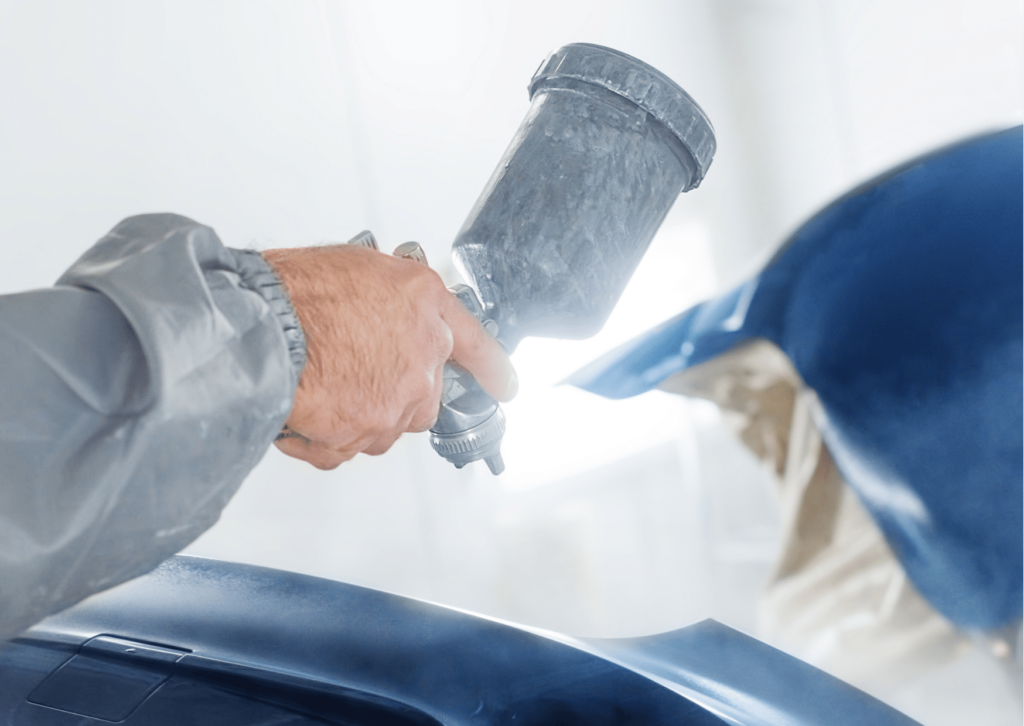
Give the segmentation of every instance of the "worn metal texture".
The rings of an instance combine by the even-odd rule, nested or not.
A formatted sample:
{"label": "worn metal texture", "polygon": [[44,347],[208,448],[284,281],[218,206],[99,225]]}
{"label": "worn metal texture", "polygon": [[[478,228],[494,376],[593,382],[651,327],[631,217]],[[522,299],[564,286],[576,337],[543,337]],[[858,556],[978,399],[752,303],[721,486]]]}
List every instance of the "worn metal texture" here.
{"label": "worn metal texture", "polygon": [[714,151],[714,134],[703,112],[681,88],[650,66],[616,51],[582,43],[556,50],[530,82],[532,106],[453,243],[454,262],[480,296],[486,317],[497,321],[497,337],[511,352],[526,335],[579,339],[594,335],[603,325],[675,199],[700,181]]}
{"label": "worn metal texture", "polygon": [[[577,339],[592,336],[603,326],[677,196],[698,185],[715,155],[714,131],[700,107],[677,84],[652,67],[621,52],[590,44],[572,44],[556,50],[543,62],[529,85],[532,106],[453,243],[453,258],[471,287],[462,286],[458,296],[510,353],[528,335]],[[450,367],[445,370],[445,388],[440,414],[430,433],[433,449],[459,468],[482,457],[495,475],[505,469],[499,450],[506,423],[501,410],[469,376]]]}
{"label": "worn metal texture", "polygon": [[1022,277],[1022,131],[1019,127],[957,144],[904,165],[840,198],[800,228],[758,276],[727,294],[694,307],[575,373],[569,382],[607,397],[620,398],[645,392],[678,371],[710,359],[744,341],[764,337],[782,348],[821,403],[817,423],[837,466],[875,520],[917,589],[944,615],[963,628],[999,628],[1019,620],[1022,612]]}
{"label": "worn metal texture", "polygon": [[867,695],[810,666],[713,621],[647,639],[584,641],[530,630],[403,597],[298,574],[196,558],[176,557],[142,578],[99,595],[39,624],[23,637],[0,647],[0,721],[17,726],[97,726],[114,721],[131,726],[166,726],[182,724],[323,724],[407,726],[532,725],[641,726],[739,723],[765,726],[872,723],[881,726],[910,726],[913,722]]}
{"label": "worn metal texture", "polygon": [[697,186],[708,171],[716,150],[716,139],[712,128],[703,111],[690,96],[668,77],[656,69],[616,50],[585,43],[578,43],[562,47],[550,54],[535,74],[530,85],[531,99],[538,87],[576,80],[599,86],[625,98],[644,110],[666,126],[684,145],[688,153],[697,163],[699,169],[683,192]]}

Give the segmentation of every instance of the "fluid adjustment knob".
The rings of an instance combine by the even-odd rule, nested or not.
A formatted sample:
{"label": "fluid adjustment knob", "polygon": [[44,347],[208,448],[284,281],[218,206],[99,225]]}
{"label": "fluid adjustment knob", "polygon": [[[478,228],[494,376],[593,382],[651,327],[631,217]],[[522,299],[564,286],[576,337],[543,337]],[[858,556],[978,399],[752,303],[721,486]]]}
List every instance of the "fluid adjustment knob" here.
{"label": "fluid adjustment knob", "polygon": [[413,241],[400,244],[394,251],[393,255],[400,258],[409,259],[428,266],[428,264],[425,252],[420,244]]}

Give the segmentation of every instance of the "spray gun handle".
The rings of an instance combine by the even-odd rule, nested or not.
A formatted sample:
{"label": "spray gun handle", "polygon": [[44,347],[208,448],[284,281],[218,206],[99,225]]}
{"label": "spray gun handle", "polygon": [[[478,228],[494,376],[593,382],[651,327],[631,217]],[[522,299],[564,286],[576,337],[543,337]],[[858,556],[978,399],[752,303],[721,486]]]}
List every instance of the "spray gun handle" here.
{"label": "spray gun handle", "polygon": [[[485,392],[467,370],[450,361],[444,368],[444,385],[438,419],[430,430],[430,442],[435,451],[458,468],[482,458],[495,476],[503,472],[504,465],[500,450],[505,428],[505,415],[499,404]],[[461,284],[448,288],[493,336],[497,324],[492,320],[484,318],[483,308],[474,290],[466,285]]]}
{"label": "spray gun handle", "polygon": [[[504,464],[500,451],[505,425],[505,417],[500,405],[482,389],[470,373],[453,362],[445,364],[443,375],[444,384],[438,418],[430,431],[430,442],[435,451],[458,468],[482,458],[495,476],[503,472]],[[474,289],[462,284],[448,288],[482,324],[492,336],[497,332],[497,324],[492,320],[484,318],[484,310]],[[395,249],[394,255],[428,265],[423,248],[417,242],[407,242]],[[374,236],[367,229],[348,242],[373,249],[379,249]]]}

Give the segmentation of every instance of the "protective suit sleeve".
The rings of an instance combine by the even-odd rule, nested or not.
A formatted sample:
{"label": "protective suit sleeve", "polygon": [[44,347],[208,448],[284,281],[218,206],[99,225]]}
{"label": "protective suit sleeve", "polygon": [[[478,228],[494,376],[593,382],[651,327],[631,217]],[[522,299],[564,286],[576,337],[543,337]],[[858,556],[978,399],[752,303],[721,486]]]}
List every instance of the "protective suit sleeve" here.
{"label": "protective suit sleeve", "polygon": [[305,340],[283,288],[258,253],[225,248],[211,229],[178,215],[162,214],[127,218],[81,257],[52,288],[0,297],[0,640],[11,637],[38,620],[93,594],[151,570],[215,523],[223,507],[269,447],[289,413],[305,353]]}

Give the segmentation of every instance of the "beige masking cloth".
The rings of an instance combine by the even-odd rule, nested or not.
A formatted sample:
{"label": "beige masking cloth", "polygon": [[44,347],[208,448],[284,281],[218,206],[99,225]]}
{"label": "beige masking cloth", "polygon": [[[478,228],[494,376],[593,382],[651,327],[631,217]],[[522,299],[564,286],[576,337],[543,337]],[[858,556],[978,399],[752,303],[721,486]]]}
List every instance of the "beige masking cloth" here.
{"label": "beige masking cloth", "polygon": [[661,384],[662,390],[714,401],[747,447],[773,472],[782,516],[781,548],[757,609],[760,638],[891,703],[901,686],[943,668],[981,647],[996,677],[1007,680],[1002,689],[1013,701],[1015,688],[1008,685],[1020,668],[1010,656],[1012,645],[997,638],[981,639],[964,634],[931,607],[916,590],[877,527],[837,469],[815,423],[820,405],[814,391],[805,386],[786,355],[768,341],[754,341],[705,363],[672,375]]}

